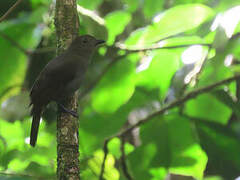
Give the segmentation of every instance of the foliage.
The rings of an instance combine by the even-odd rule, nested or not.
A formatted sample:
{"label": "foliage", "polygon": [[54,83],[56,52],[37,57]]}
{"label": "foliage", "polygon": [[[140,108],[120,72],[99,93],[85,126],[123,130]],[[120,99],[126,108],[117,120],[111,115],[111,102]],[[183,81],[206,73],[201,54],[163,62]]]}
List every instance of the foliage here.
{"label": "foliage", "polygon": [[[240,44],[239,40],[240,30],[240,0],[219,1],[215,0],[170,1],[166,0],[127,0],[109,1],[97,0],[93,1],[83,0],[78,0],[80,21],[80,34],[90,33],[100,39],[105,39],[107,43],[95,53],[92,65],[81,88],[80,93],[85,91],[94,80],[101,77],[88,94],[79,100],[80,124],[79,130],[81,171],[82,179],[98,179],[101,171],[104,154],[103,144],[105,139],[117,133],[124,128],[139,121],[179,98],[185,93],[200,87],[204,87],[239,73]],[[126,134],[126,141],[122,149],[121,139],[117,137],[111,139],[107,145],[109,152],[106,159],[103,177],[109,180],[126,179],[121,160],[123,149],[126,154],[125,161],[128,173],[137,180],[163,180],[168,176],[175,175],[183,177],[191,176],[195,179],[234,179],[240,176],[240,122],[239,79],[229,84],[215,88],[169,110],[165,114],[153,117],[147,122],[130,133]],[[30,0],[25,6],[14,10],[8,18],[0,24],[0,101],[1,105],[0,116],[0,179],[55,179],[56,164],[55,119],[56,108],[48,107],[41,123],[38,141],[36,148],[32,148],[28,145],[30,125],[30,116],[27,108],[29,100],[26,95],[29,91],[28,83],[29,75],[36,74],[47,60],[40,48],[47,48],[47,53],[54,54],[51,48],[55,46],[55,34],[53,14],[53,2],[49,0]],[[0,1],[1,8],[0,17],[4,14],[11,5],[10,1]],[[147,48],[152,50],[143,50]]]}

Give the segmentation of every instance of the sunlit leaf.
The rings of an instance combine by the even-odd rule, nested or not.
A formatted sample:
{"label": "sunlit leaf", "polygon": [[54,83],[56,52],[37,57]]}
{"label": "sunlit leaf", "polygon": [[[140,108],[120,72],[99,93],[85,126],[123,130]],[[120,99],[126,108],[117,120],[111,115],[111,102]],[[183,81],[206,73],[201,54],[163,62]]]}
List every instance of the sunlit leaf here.
{"label": "sunlit leaf", "polygon": [[95,110],[99,112],[102,112],[111,113],[115,111],[122,105],[128,101],[128,100],[132,95],[134,91],[135,87],[135,67],[134,63],[131,62],[126,59],[124,59],[119,62],[113,66],[111,68],[104,76],[94,90],[93,89],[92,96],[92,104]]}
{"label": "sunlit leaf", "polygon": [[129,22],[131,20],[131,16],[128,12],[122,11],[115,11],[109,14],[105,17],[106,26],[108,30],[108,37],[107,44],[109,45],[113,44],[117,35],[121,34],[124,30],[126,26]]}
{"label": "sunlit leaf", "polygon": [[218,89],[220,90],[216,90],[211,93],[212,94],[219,100],[233,110],[233,111],[240,119],[240,112],[238,103],[234,101],[233,97],[231,97],[231,95],[227,92],[222,89]]}
{"label": "sunlit leaf", "polygon": [[7,144],[7,146],[8,150],[19,149],[19,150],[23,149],[24,143],[24,131],[21,126],[22,126],[21,122],[20,121],[16,121],[13,123],[7,122],[1,119],[0,120],[0,134],[2,138],[4,138]]}
{"label": "sunlit leaf", "polygon": [[166,93],[171,81],[171,79],[174,74],[179,66],[179,60],[178,54],[170,50],[158,50],[158,51],[149,56],[150,63],[146,60],[146,62],[143,62],[141,66],[144,68],[140,70],[140,65],[138,68],[140,72],[138,72],[137,77],[137,85],[139,86],[143,86],[148,89],[159,88],[160,88],[160,96],[163,97]]}
{"label": "sunlit leaf", "polygon": [[85,8],[93,10],[97,8],[102,2],[102,0],[96,0],[92,1],[84,0],[77,0],[77,3]]}
{"label": "sunlit leaf", "polygon": [[[106,180],[118,180],[119,178],[119,173],[115,167],[114,168],[115,161],[114,157],[110,154],[109,153],[106,159],[105,166],[105,168],[104,175],[103,175]],[[99,174],[100,174],[101,168],[102,163],[104,155],[103,151],[96,151],[94,154],[93,158],[91,158],[88,162],[89,167],[91,168],[94,173]]]}
{"label": "sunlit leaf", "polygon": [[230,115],[231,117],[232,110],[227,106],[223,104],[212,95],[210,94],[202,94],[204,95],[200,95],[193,99],[187,102],[186,105],[185,110],[186,114],[191,115],[189,116],[197,117],[208,120],[209,121],[217,122],[222,124],[226,124],[228,122]]}
{"label": "sunlit leaf", "polygon": [[[159,173],[164,172],[163,167],[167,171],[188,176],[192,176],[198,179],[202,179],[207,162],[207,157],[205,153],[201,148],[199,144],[198,139],[192,128],[189,120],[185,118],[175,115],[170,115],[160,118],[156,118],[147,124],[142,127],[141,132],[142,141],[142,145],[129,155],[129,159],[132,171],[134,172],[134,176],[141,180],[153,178],[156,172],[154,174],[150,171],[155,168],[155,172],[159,169]],[[145,171],[143,172],[143,168]]]}
{"label": "sunlit leaf", "polygon": [[200,4],[188,4],[186,5],[182,5],[176,6],[168,10],[156,17],[154,23],[150,25],[145,27],[143,30],[143,32],[134,45],[142,45],[151,43],[156,42],[164,38],[195,28],[211,17],[213,13],[212,9],[204,5]]}
{"label": "sunlit leaf", "polygon": [[120,158],[121,154],[120,148],[121,144],[121,143],[120,139],[116,138],[112,139],[108,144],[108,148],[110,153],[112,153],[116,158]]}
{"label": "sunlit leaf", "polygon": [[150,18],[158,13],[163,9],[164,1],[160,0],[147,0],[145,1],[144,1],[143,5],[143,9],[144,15],[148,18]]}
{"label": "sunlit leaf", "polygon": [[136,0],[122,0],[126,5],[127,6],[127,10],[131,12],[133,12],[138,8],[139,4],[140,3]]}

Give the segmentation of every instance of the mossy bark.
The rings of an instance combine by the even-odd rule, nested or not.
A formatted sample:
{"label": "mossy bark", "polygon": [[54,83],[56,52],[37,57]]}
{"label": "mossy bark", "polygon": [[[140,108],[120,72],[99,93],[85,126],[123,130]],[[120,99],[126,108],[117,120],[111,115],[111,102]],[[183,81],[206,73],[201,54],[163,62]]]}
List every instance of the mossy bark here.
{"label": "mossy bark", "polygon": [[[68,114],[59,111],[57,121],[57,178],[61,180],[71,180],[69,179],[75,180],[80,179],[79,170],[79,149],[78,128],[79,126],[78,119]],[[78,17],[77,10],[76,0],[56,0],[55,19],[55,24],[57,36],[57,54],[62,53],[69,45],[76,36],[77,36],[79,28],[79,21]],[[77,94],[75,94],[71,97],[70,97],[63,102],[63,105],[67,108],[76,111],[77,109]]]}

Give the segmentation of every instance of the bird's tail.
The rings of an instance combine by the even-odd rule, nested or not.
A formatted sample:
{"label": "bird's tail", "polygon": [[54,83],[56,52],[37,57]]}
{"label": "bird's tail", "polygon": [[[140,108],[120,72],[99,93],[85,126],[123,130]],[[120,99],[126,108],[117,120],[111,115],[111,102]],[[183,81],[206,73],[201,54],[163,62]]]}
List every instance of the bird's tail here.
{"label": "bird's tail", "polygon": [[38,132],[40,121],[41,116],[42,108],[37,107],[33,105],[31,113],[32,117],[33,116],[31,129],[30,140],[30,145],[34,147],[37,141]]}

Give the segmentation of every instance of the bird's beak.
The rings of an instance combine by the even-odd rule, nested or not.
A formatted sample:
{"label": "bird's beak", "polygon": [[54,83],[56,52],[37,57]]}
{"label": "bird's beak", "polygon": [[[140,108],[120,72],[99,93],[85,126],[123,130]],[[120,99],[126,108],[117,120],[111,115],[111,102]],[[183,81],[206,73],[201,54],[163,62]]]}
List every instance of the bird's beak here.
{"label": "bird's beak", "polygon": [[96,46],[102,44],[106,42],[103,40],[97,40],[96,42]]}

